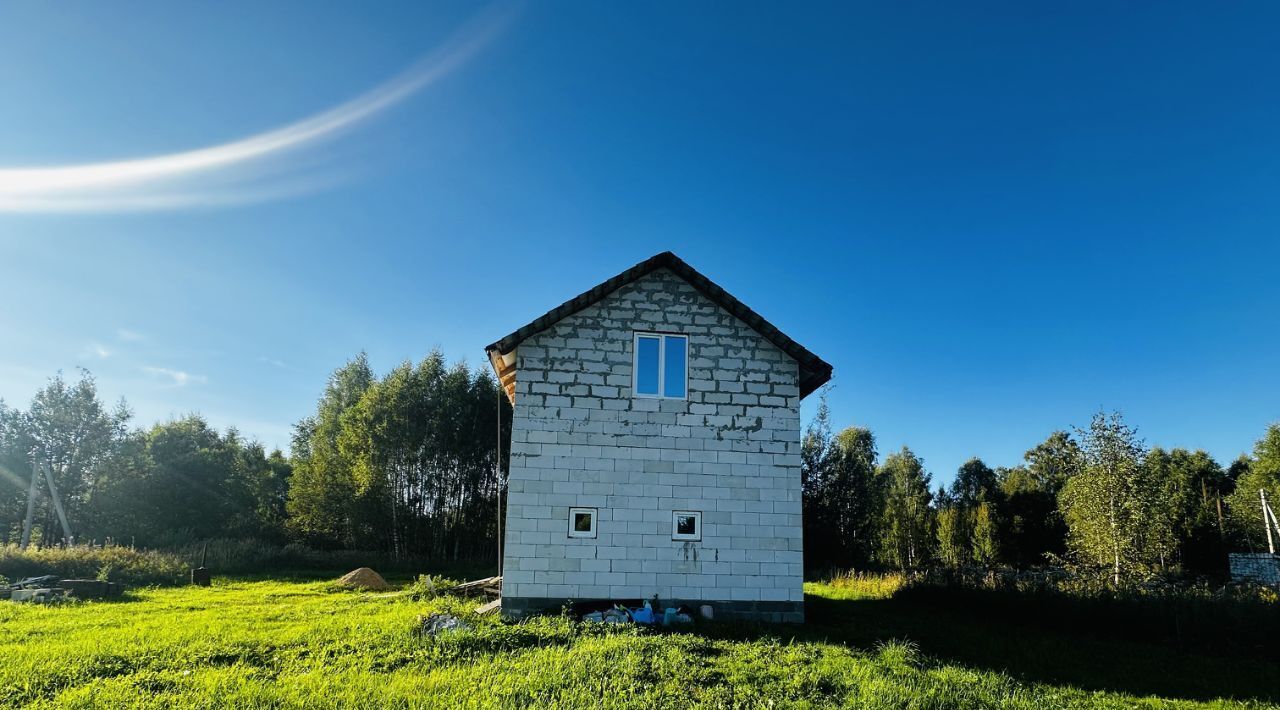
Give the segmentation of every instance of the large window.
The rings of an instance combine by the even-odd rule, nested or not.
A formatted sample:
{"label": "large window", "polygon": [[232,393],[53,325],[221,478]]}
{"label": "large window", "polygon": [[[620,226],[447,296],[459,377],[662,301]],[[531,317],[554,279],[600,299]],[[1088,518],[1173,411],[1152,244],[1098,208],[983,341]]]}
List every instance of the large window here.
{"label": "large window", "polygon": [[635,355],[633,390],[636,396],[684,399],[687,395],[688,338],[683,335],[648,333],[636,333],[634,348]]}

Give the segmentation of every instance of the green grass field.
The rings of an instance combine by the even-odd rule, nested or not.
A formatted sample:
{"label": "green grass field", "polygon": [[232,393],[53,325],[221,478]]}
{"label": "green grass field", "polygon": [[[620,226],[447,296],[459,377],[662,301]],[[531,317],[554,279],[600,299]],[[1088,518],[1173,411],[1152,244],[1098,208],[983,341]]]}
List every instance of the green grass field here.
{"label": "green grass field", "polygon": [[420,615],[442,611],[468,615],[475,604],[447,597],[417,602],[406,594],[335,591],[321,581],[260,581],[219,579],[212,588],[139,589],[123,601],[78,603],[52,607],[0,603],[0,707],[308,708],[347,707],[760,707],[1095,707],[1263,707],[1280,700],[1280,678],[1273,663],[1237,657],[1206,657],[1156,644],[1006,626],[896,595],[893,582],[807,586],[809,624],[799,627],[709,623],[681,632],[582,624],[557,616],[508,625],[493,617],[467,618],[473,628],[426,638],[415,633]]}

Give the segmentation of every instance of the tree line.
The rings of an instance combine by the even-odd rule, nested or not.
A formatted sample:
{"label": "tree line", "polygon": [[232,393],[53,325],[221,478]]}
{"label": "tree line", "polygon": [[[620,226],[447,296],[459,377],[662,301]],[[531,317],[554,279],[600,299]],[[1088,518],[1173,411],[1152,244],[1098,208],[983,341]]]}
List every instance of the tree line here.
{"label": "tree line", "polygon": [[498,431],[508,441],[511,410],[487,369],[471,370],[464,364],[448,365],[440,352],[433,352],[418,364],[404,363],[379,380],[374,376],[363,353],[332,374],[315,414],[297,425],[292,446],[293,478],[288,501],[288,531],[296,538],[316,546],[381,550],[436,559],[469,560],[495,559],[499,512]]}
{"label": "tree line", "polygon": [[[123,400],[112,408],[101,403],[93,377],[84,371],[76,382],[68,382],[60,373],[36,394],[25,412],[0,402],[0,542],[19,542],[26,516],[34,464],[47,464],[76,541],[165,546],[211,537],[278,538],[283,528],[291,464],[279,450],[268,454],[260,443],[246,440],[234,428],[220,433],[195,414],[145,428],[130,428],[132,414]],[[46,482],[39,478],[33,510],[32,540],[41,546],[66,542]]]}
{"label": "tree line", "polygon": [[[131,428],[132,415],[125,401],[109,407],[100,400],[94,378],[84,370],[74,383],[57,374],[22,411],[0,401],[0,543],[18,543],[22,534],[34,462],[47,463],[76,541],[172,547],[214,538],[252,538],[274,543],[298,542],[321,549],[377,550],[399,556],[460,560],[490,560],[496,557],[499,415],[504,436],[509,436],[510,410],[488,370],[472,370],[463,364],[449,365],[438,351],[416,364],[406,362],[380,378],[374,375],[363,353],[332,373],[314,414],[295,425],[289,456],[245,439],[233,428],[220,433],[196,413],[147,428]],[[34,509],[32,539],[36,545],[66,544],[48,488],[40,477]]]}
{"label": "tree line", "polygon": [[[71,383],[59,374],[37,393],[25,411],[0,403],[0,542],[20,540],[34,461],[47,462],[77,540],[168,547],[214,538],[253,538],[275,543],[298,542],[319,549],[376,550],[398,556],[477,561],[494,559],[500,519],[498,445],[509,440],[511,411],[489,371],[450,363],[437,351],[417,363],[405,362],[379,378],[362,353],[332,373],[312,415],[295,425],[288,455],[244,438],[234,428],[219,432],[196,413],[141,429],[133,426],[128,404],[105,405],[87,371]],[[1148,448],[1119,414],[1097,415],[1086,429],[1054,432],[1026,452],[1020,466],[992,468],[976,457],[962,464],[950,486],[935,488],[922,459],[905,446],[880,458],[873,432],[856,426],[833,433],[825,399],[801,439],[806,564],[809,570],[967,565],[1028,567],[1064,561],[1095,566],[1119,580],[1164,571],[1215,574],[1223,572],[1227,550],[1265,550],[1258,489],[1280,501],[1280,425],[1269,426],[1252,453],[1223,466],[1202,450]],[[33,539],[44,546],[64,541],[53,503],[42,485],[33,510]]]}
{"label": "tree line", "polygon": [[909,568],[929,565],[1029,567],[1048,564],[1069,564],[1105,570],[1116,584],[1158,573],[1178,572],[1195,575],[1222,575],[1228,550],[1266,550],[1258,491],[1280,492],[1280,423],[1269,426],[1252,452],[1223,467],[1204,451],[1147,447],[1119,413],[1095,415],[1087,428],[1055,432],[1026,452],[1020,466],[992,468],[976,457],[961,464],[951,485],[934,487],[922,459],[905,446],[879,460],[874,435],[866,428],[850,427],[833,434],[825,398],[801,441],[806,568]]}

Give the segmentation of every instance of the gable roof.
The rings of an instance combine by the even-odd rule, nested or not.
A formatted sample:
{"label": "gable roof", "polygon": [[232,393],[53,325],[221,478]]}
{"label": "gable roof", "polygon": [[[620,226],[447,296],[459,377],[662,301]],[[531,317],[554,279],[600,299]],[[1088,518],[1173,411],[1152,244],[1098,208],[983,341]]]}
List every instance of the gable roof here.
{"label": "gable roof", "polygon": [[514,401],[515,371],[513,358],[504,357],[513,353],[520,343],[563,319],[600,301],[618,289],[662,268],[668,269],[691,285],[700,293],[749,326],[797,362],[800,370],[799,385],[801,399],[831,380],[832,366],[784,334],[775,326],[671,252],[664,251],[630,268],[551,310],[510,334],[486,347],[486,351],[510,400]]}

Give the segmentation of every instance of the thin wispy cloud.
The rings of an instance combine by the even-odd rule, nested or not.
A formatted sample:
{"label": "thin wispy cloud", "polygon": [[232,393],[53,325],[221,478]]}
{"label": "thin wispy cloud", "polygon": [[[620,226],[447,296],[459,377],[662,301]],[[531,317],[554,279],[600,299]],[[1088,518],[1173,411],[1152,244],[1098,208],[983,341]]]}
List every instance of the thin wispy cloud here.
{"label": "thin wispy cloud", "polygon": [[138,332],[123,328],[116,331],[117,339],[123,342],[138,342],[144,340],[145,336]]}
{"label": "thin wispy cloud", "polygon": [[91,342],[82,350],[81,355],[82,359],[92,358],[103,359],[109,358],[112,352],[98,342]]}
{"label": "thin wispy cloud", "polygon": [[207,383],[207,377],[200,375],[196,375],[183,371],[166,368],[149,366],[145,366],[140,369],[146,373],[156,377],[169,380],[173,386],[182,387],[192,383],[201,384]]}
{"label": "thin wispy cloud", "polygon": [[301,172],[306,160],[299,160],[306,149],[333,138],[388,109],[463,67],[498,35],[514,15],[515,4],[497,5],[466,25],[403,73],[350,101],[287,126],[228,143],[184,152],[119,161],[52,167],[22,167],[0,168],[0,212],[88,212],[160,210],[240,204],[285,197],[318,189],[332,183],[333,179],[315,178]]}
{"label": "thin wispy cloud", "polygon": [[259,358],[259,362],[267,364],[280,369],[292,369],[284,361],[263,356]]}

